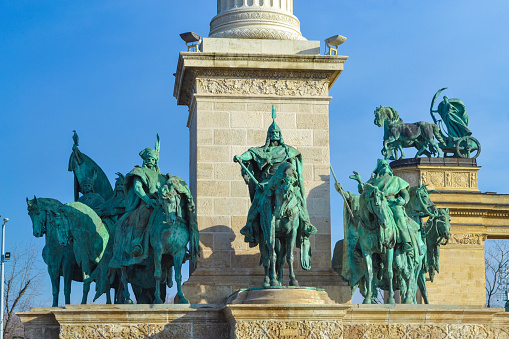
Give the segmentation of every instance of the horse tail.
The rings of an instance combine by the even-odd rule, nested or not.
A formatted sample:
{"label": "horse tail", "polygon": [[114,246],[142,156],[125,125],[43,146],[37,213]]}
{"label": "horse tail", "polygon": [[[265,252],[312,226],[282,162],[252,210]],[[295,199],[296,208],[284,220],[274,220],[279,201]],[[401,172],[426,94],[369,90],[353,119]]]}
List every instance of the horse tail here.
{"label": "horse tail", "polygon": [[189,239],[189,250],[192,262],[195,267],[197,263],[197,259],[200,255],[201,248],[199,242],[199,232],[197,223],[196,212],[193,211],[190,215],[190,220],[188,225]]}
{"label": "horse tail", "polygon": [[445,143],[444,139],[443,139],[438,127],[436,124],[431,124],[432,128],[433,128],[433,132],[436,138],[439,142],[441,144],[445,144]]}

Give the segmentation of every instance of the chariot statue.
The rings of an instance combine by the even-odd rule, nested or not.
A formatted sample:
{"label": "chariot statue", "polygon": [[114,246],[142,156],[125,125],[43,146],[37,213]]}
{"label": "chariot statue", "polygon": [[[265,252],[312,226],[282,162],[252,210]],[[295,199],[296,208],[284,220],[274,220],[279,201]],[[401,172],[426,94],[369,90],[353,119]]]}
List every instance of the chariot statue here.
{"label": "chariot statue", "polygon": [[[442,157],[442,151],[444,157],[468,158],[476,159],[479,155],[482,147],[478,140],[472,137],[472,133],[468,127],[469,123],[469,117],[462,101],[458,99],[449,99],[446,95],[439,104],[437,110],[432,109],[441,92],[447,88],[441,88],[434,96],[431,103],[430,113],[434,123],[421,121],[414,123],[405,123],[394,108],[385,106],[375,108],[375,124],[384,128],[383,147],[381,152],[385,159],[398,160],[405,157],[404,148],[414,147],[418,150],[415,156],[416,158],[422,155]],[[439,115],[440,119],[435,118],[435,114]]]}

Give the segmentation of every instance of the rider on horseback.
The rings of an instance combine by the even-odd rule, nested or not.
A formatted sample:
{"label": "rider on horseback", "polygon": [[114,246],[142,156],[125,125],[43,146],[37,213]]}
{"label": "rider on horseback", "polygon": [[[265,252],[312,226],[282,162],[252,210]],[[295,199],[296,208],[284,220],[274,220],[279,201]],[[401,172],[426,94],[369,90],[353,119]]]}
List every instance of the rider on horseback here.
{"label": "rider on horseback", "polygon": [[[404,180],[399,177],[394,176],[391,168],[387,160],[382,159],[378,159],[376,167],[371,178],[367,183],[377,187],[377,188],[383,192],[390,205],[390,208],[393,213],[394,219],[398,228],[399,238],[402,244],[404,252],[412,252],[413,248],[414,248],[409,227],[405,210],[405,206],[408,202],[410,197],[408,192],[409,184]],[[365,184],[361,183],[359,175],[355,175],[350,178],[359,181],[358,190],[362,194]]]}
{"label": "rider on horseback", "polygon": [[130,172],[126,175],[124,184],[126,195],[125,199],[126,213],[118,221],[115,226],[115,240],[112,260],[109,267],[120,268],[140,263],[148,257],[148,240],[145,236],[145,230],[149,222],[150,217],[157,203],[156,196],[159,187],[166,183],[166,177],[162,175],[158,167],[159,151],[159,136],[156,143],[156,149],[147,148],[139,153],[143,160],[143,167],[137,166]]}
{"label": "rider on horseback", "polygon": [[[301,239],[298,240],[298,248],[302,242],[306,247],[309,243],[308,238],[318,230],[310,223],[307,209],[306,198],[302,173],[302,157],[300,151],[293,147],[285,144],[279,127],[275,121],[276,114],[274,105],[272,115],[273,121],[267,132],[267,136],[265,146],[251,148],[241,155],[236,155],[233,160],[242,164],[246,163],[247,167],[242,169],[242,174],[247,185],[249,185],[250,196],[252,203],[248,213],[246,226],[240,231],[245,237],[245,241],[249,243],[251,248],[257,246],[260,240],[260,215],[263,213],[273,213],[270,209],[263,208],[264,196],[270,195],[270,192],[266,190],[267,185],[279,166],[287,162],[292,164],[295,169],[298,183],[298,196],[301,201],[303,208],[300,214],[301,224]],[[263,218],[265,220],[270,220],[271,215]]]}

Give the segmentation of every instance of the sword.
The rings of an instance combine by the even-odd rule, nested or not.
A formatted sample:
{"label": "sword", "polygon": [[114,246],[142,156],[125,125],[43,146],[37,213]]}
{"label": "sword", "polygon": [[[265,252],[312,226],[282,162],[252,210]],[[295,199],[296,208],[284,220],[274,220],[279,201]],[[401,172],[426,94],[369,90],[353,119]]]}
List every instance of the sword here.
{"label": "sword", "polygon": [[344,193],[344,189],[343,189],[341,184],[339,183],[331,165],[330,164],[330,169],[336,183],[339,187],[340,188],[339,191],[340,194],[343,198],[347,207],[347,209],[352,218],[352,219],[355,223],[355,218],[347,199],[346,198]]}

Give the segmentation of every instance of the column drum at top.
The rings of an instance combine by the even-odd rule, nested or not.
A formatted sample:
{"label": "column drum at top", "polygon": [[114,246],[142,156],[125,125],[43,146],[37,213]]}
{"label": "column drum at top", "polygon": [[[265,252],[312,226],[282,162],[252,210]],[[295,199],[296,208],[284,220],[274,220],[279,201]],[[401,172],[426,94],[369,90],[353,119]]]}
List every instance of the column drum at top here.
{"label": "column drum at top", "polygon": [[212,20],[210,24],[210,32],[209,37],[214,38],[240,38],[263,39],[288,40],[307,40],[300,34],[300,22],[293,14],[293,0],[218,0],[217,5],[217,15]]}

